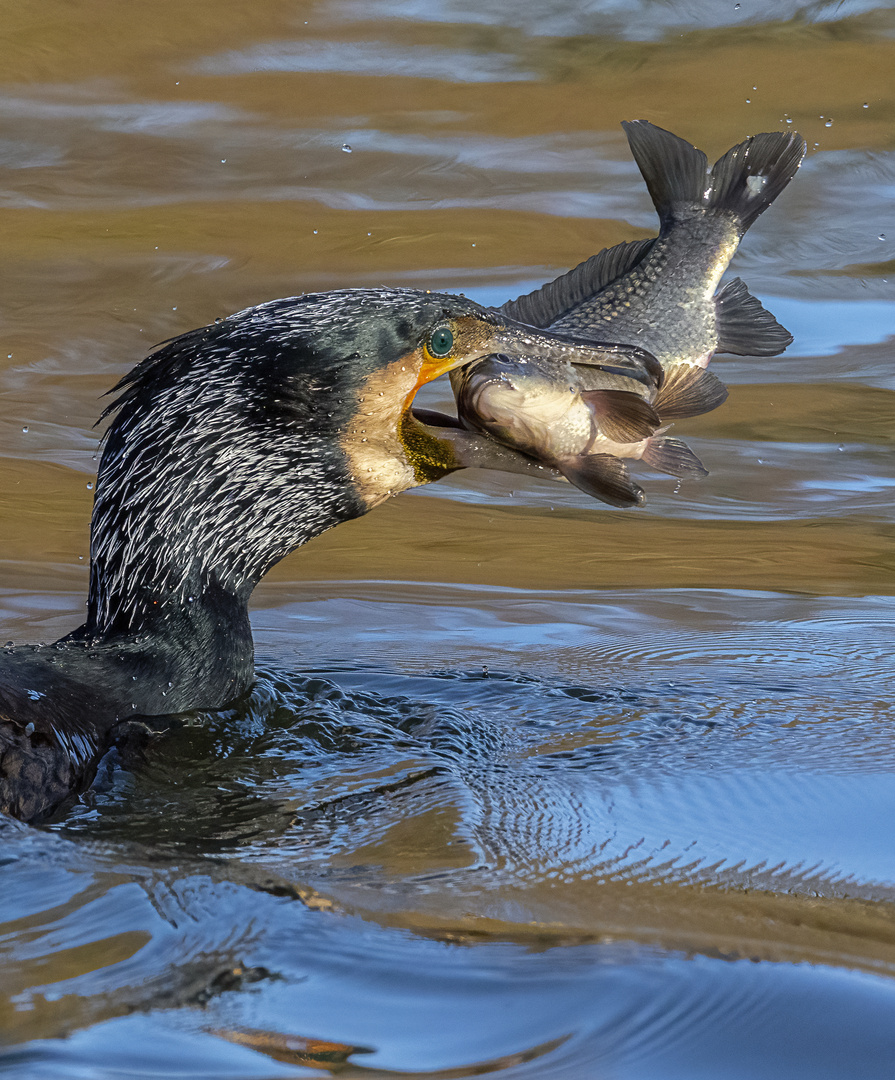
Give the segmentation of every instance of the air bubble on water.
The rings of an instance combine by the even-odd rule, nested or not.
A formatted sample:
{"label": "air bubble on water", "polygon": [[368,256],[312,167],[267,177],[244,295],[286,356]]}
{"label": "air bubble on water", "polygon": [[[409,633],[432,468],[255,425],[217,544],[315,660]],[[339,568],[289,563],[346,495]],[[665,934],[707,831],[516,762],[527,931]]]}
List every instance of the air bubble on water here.
{"label": "air bubble on water", "polygon": [[745,100],[747,104],[751,103],[751,99],[747,99],[749,98],[745,99]]}
{"label": "air bubble on water", "polygon": [[342,151],[347,153],[351,153],[352,149],[350,145],[344,142],[341,147]]}
{"label": "air bubble on water", "polygon": [[825,127],[829,128],[830,127],[831,127],[833,123],[833,119],[832,118],[825,120]]}
{"label": "air bubble on water", "polygon": [[736,3],[734,6],[734,10],[736,11],[740,10],[741,6],[740,3]]}
{"label": "air bubble on water", "polygon": [[878,236],[878,240],[881,241],[885,241],[886,239],[886,234],[882,233],[881,232]]}
{"label": "air bubble on water", "polygon": [[316,229],[313,230],[313,235],[318,235],[318,230]]}
{"label": "air bubble on water", "polygon": [[862,107],[865,109],[869,108],[869,103],[865,102]]}
{"label": "air bubble on water", "polygon": [[680,493],[682,485],[682,480],[677,478],[673,491],[673,495],[677,495]]}
{"label": "air bubble on water", "polygon": [[93,490],[94,486],[94,482],[88,482],[86,485],[87,490]]}
{"label": "air bubble on water", "polygon": [[28,433],[29,429],[30,428],[26,425],[27,426],[23,426],[22,431],[24,433]]}
{"label": "air bubble on water", "polygon": [[226,163],[227,159],[221,159],[221,163],[223,164]]}
{"label": "air bubble on water", "polygon": [[845,450],[845,446],[841,444],[837,446],[837,450],[840,452],[844,452]]}

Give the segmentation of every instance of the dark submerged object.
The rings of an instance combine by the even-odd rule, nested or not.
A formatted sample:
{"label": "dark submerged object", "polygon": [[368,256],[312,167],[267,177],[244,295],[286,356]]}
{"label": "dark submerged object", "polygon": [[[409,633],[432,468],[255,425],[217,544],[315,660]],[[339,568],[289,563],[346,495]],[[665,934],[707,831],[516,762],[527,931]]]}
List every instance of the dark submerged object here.
{"label": "dark submerged object", "polygon": [[391,495],[470,465],[538,471],[529,459],[456,427],[429,428],[411,413],[412,397],[422,384],[463,363],[491,353],[572,358],[606,366],[648,384],[662,375],[654,358],[637,350],[599,350],[520,325],[465,298],[406,290],[376,289],[313,294],[266,303],[176,338],[143,360],[119,384],[98,472],[92,521],[90,586],[85,624],[51,646],[9,646],[0,653],[0,810],[28,821],[45,815],[91,781],[98,760],[128,720],[227,706],[252,685],[254,653],[247,604],[255,585],[276,562],[321,531],[365,513]]}

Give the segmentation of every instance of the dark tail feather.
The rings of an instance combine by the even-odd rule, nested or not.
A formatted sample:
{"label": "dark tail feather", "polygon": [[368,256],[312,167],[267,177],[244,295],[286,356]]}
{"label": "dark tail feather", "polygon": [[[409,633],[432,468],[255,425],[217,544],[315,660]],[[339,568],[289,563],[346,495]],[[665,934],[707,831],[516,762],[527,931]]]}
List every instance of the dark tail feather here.
{"label": "dark tail feather", "polygon": [[709,177],[706,156],[688,142],[644,120],[622,122],[632,153],[644,178],[657,211],[663,223],[672,215],[674,206],[683,204],[728,210],[737,216],[741,233],[769,206],[794,176],[806,151],[806,143],[796,132],[765,133],[753,136],[729,150],[713,167]]}

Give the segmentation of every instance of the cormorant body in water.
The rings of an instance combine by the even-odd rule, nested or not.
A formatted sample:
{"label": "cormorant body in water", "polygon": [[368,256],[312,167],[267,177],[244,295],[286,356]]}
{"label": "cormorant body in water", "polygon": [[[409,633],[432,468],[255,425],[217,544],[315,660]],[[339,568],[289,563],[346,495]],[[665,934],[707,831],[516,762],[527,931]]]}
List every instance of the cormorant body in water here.
{"label": "cormorant body in water", "polygon": [[643,350],[583,345],[526,327],[464,298],[409,290],[344,290],[271,301],[176,338],[139,363],[119,384],[98,472],[92,521],[90,582],[86,622],[52,646],[11,646],[0,652],[0,809],[27,821],[46,815],[91,781],[97,763],[122,723],[135,718],[226,707],[250,689],[254,674],[248,602],[255,585],[276,562],[314,536],[377,505],[389,496],[471,464],[538,472],[530,459],[457,427],[433,428],[414,418],[410,406],[418,387],[445,372],[484,355],[549,356],[618,368],[648,384],[662,378],[657,362]]}

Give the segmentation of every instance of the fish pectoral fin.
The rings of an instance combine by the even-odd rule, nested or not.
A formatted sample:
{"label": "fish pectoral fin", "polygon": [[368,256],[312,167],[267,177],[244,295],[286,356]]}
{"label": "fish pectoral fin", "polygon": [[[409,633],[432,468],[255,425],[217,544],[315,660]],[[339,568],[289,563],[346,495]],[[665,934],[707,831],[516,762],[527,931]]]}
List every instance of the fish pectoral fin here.
{"label": "fish pectoral fin", "polygon": [[719,379],[702,367],[685,363],[677,363],[666,367],[665,378],[652,406],[663,422],[705,414],[721,405],[728,397],[728,390]]}
{"label": "fish pectoral fin", "polygon": [[626,390],[598,390],[580,391],[581,398],[591,409],[603,434],[613,442],[630,443],[649,438],[661,425],[661,420],[652,406],[637,394]]}
{"label": "fish pectoral fin", "polygon": [[647,441],[641,459],[655,470],[681,478],[694,479],[707,476],[708,472],[699,459],[683,441],[669,437],[652,437]]}
{"label": "fish pectoral fin", "polygon": [[743,281],[737,278],[729,282],[715,298],[716,322],[719,341],[716,351],[740,355],[773,356],[783,352],[793,342],[793,337],[757,299],[751,295]]}
{"label": "fish pectoral fin", "polygon": [[625,463],[620,459],[608,454],[589,454],[559,462],[555,465],[569,481],[585,493],[601,501],[617,507],[629,507],[642,504],[644,500],[642,489],[631,480]]}

